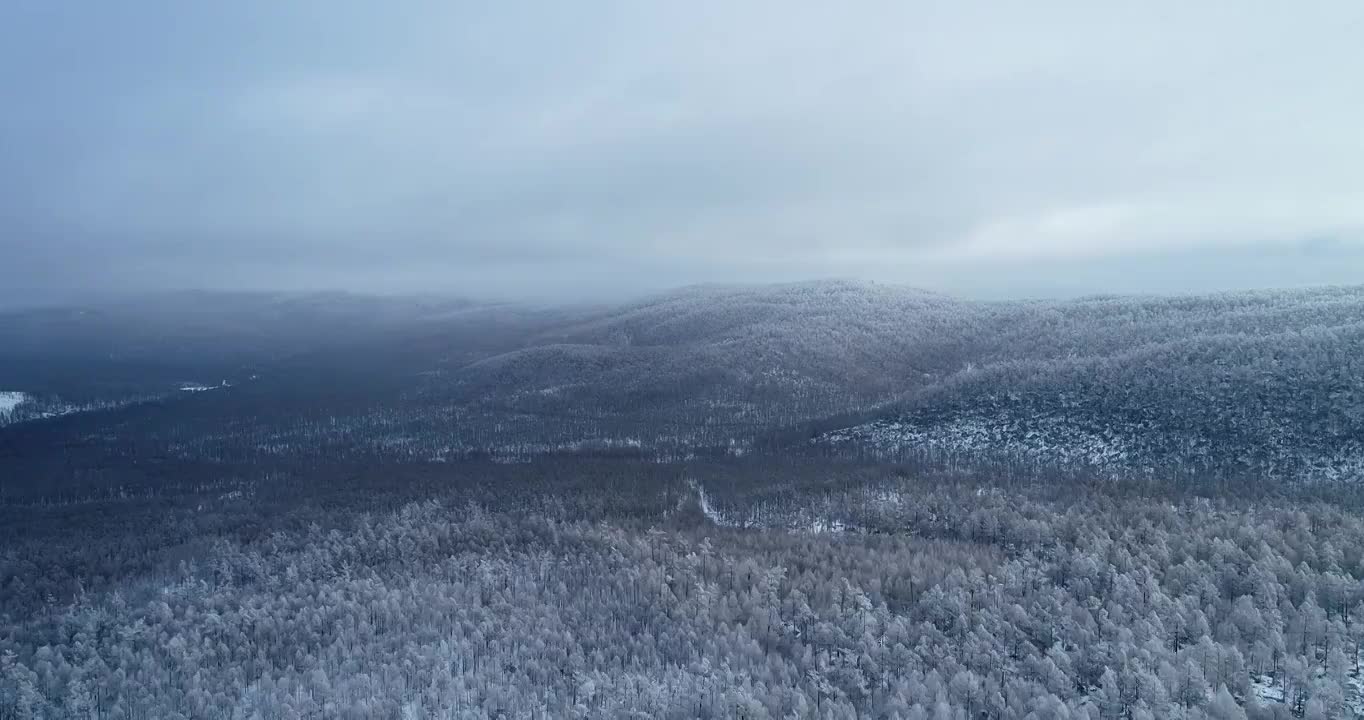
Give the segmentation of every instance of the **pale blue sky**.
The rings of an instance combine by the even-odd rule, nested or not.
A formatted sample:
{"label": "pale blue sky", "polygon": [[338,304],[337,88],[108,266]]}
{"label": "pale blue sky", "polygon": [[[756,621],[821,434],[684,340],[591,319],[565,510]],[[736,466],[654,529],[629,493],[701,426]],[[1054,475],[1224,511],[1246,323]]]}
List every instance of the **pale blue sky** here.
{"label": "pale blue sky", "polygon": [[1364,2],[1156,2],[552,3],[192,2],[8,0],[0,9],[0,300],[78,292],[196,287],[445,291],[494,296],[598,297],[703,281],[768,281],[829,276],[858,277],[989,296],[1215,289],[1364,281]]}

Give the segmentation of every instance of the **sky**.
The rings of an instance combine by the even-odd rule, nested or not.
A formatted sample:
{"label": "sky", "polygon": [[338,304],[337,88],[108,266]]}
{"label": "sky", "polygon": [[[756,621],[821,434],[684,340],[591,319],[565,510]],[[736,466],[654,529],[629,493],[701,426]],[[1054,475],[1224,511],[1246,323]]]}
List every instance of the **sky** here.
{"label": "sky", "polygon": [[760,282],[837,277],[901,283],[970,296],[1057,296],[1102,292],[1177,292],[1364,282],[1364,4],[1354,0],[922,2],[392,2],[237,0],[229,2],[6,0],[0,14],[0,302],[88,293],[191,288],[445,292],[484,297],[601,298],[700,282]]}

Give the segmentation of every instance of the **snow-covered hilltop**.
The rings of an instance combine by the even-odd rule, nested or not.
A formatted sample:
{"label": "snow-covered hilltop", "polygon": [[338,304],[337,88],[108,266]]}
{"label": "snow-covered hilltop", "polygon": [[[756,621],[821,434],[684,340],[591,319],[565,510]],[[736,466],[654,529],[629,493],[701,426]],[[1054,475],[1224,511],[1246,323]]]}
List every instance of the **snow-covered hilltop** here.
{"label": "snow-covered hilltop", "polygon": [[1212,475],[1314,481],[1358,481],[1364,478],[1364,323],[1340,313],[1316,312],[1312,304],[1288,302],[1238,317],[1239,332],[1191,333],[1185,337],[1141,344],[1136,332],[1131,346],[1111,353],[1088,332],[1075,332],[1073,353],[1063,358],[1006,360],[964,370],[872,417],[823,434],[816,441],[836,446],[859,446],[879,453],[978,456],[1019,464],[1059,467],[1089,467],[1113,473]]}

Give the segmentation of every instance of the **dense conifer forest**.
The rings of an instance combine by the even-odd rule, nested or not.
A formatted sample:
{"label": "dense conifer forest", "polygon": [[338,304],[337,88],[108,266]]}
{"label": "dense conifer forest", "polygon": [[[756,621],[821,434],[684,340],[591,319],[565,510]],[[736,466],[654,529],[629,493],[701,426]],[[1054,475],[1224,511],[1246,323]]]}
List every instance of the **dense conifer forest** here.
{"label": "dense conifer forest", "polygon": [[1349,288],[1189,297],[983,303],[874,284],[813,283],[759,288],[696,287],[625,306],[543,308],[426,298],[206,294],[0,315],[0,720],[15,718],[1051,718],[1346,718],[1364,714],[1364,364],[1364,289]]}

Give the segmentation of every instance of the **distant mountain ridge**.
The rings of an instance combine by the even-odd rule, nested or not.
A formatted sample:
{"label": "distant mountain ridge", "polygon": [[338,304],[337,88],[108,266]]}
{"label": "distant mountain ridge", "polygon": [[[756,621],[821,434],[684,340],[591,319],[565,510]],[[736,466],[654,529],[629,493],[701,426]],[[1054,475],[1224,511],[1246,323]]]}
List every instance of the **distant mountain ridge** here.
{"label": "distant mountain ridge", "polygon": [[[1357,480],[1364,464],[1364,286],[1181,297],[1097,297],[1057,301],[975,302],[897,286],[838,280],[765,286],[697,286],[617,306],[549,308],[429,298],[371,298],[349,295],[179,296],[176,307],[137,305],[0,314],[0,390],[63,395],[67,382],[164,393],[166,400],[121,410],[124,431],[152,437],[185,456],[239,457],[253,453],[372,454],[427,462],[475,452],[511,457],[597,448],[681,457],[694,452],[807,451],[963,458],[973,461],[1092,469],[1106,474],[1180,472],[1261,475],[1294,480]],[[171,393],[183,383],[217,386],[226,378],[232,386],[206,393]]]}

